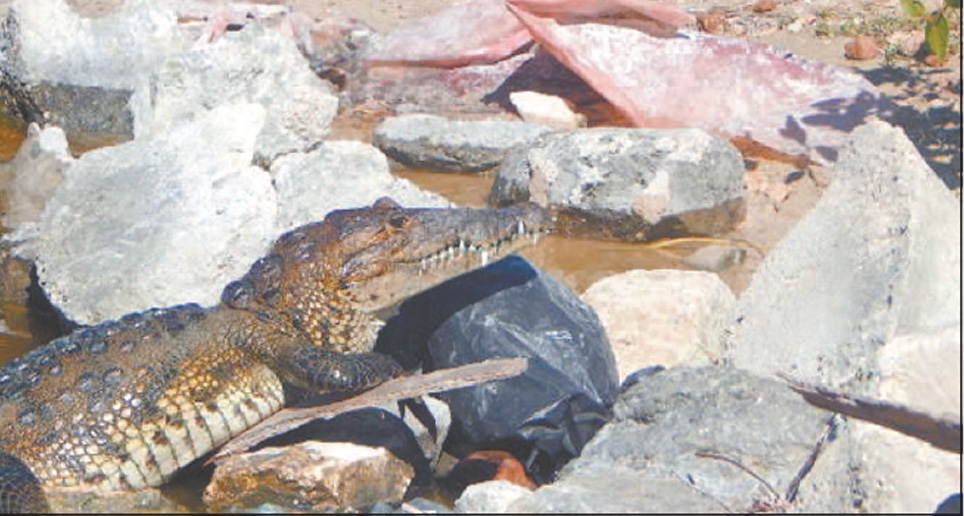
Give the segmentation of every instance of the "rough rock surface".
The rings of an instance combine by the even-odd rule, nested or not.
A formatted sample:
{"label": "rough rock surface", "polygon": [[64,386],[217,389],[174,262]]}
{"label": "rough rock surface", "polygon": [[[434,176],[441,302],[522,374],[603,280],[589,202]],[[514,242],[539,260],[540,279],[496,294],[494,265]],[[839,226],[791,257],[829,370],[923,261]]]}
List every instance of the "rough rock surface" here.
{"label": "rough rock surface", "polygon": [[707,365],[717,361],[722,354],[723,332],[730,324],[737,299],[716,274],[694,271],[660,270],[636,270],[608,277],[591,285],[580,298],[595,310],[603,324],[613,349],[621,381],[632,372],[648,366]]}
{"label": "rough rock surface", "polygon": [[439,195],[419,189],[407,180],[392,176],[385,156],[374,147],[360,142],[346,141],[331,141],[308,153],[295,153],[278,158],[271,166],[270,173],[279,198],[278,231],[283,232],[310,221],[321,220],[330,210],[370,205],[381,196],[389,196],[402,205],[408,207],[448,207],[452,204]]}
{"label": "rough rock surface", "polygon": [[0,165],[11,169],[13,175],[9,188],[6,192],[7,202],[2,220],[4,227],[13,228],[27,222],[36,222],[42,213],[48,199],[62,182],[64,177],[64,170],[73,160],[69,153],[65,134],[60,128],[49,126],[41,130],[37,124],[31,124],[28,128],[28,134],[12,162]]}
{"label": "rough rock surface", "polygon": [[768,255],[738,302],[739,319],[729,357],[734,365],[765,376],[782,370],[799,379],[835,386],[845,383],[861,385],[879,369],[875,358],[882,346],[897,334],[960,324],[960,292],[961,204],[929,168],[902,131],[879,121],[857,129],[841,152],[832,182],[817,204]]}
{"label": "rough rock surface", "polygon": [[[688,214],[712,209],[742,199],[743,161],[737,149],[727,141],[696,129],[663,130],[596,128],[546,135],[527,149],[514,152],[502,162],[489,201],[498,206],[527,199],[552,208],[572,209],[598,218],[635,221],[641,229],[680,218],[692,231],[705,231],[715,228],[703,227],[705,220],[685,220]],[[731,225],[736,220],[722,220],[713,224]]]}
{"label": "rough rock surface", "polygon": [[315,76],[293,42],[277,31],[269,30],[256,24],[251,24],[240,31],[227,33],[212,44],[197,46],[165,62],[150,78],[150,84],[137,90],[131,101],[134,114],[134,131],[137,138],[162,132],[175,124],[194,117],[217,106],[240,102],[260,103],[265,109],[268,116],[257,138],[255,158],[258,163],[268,164],[279,155],[297,151],[305,151],[319,144],[328,135],[331,122],[336,113],[338,102],[328,83]]}
{"label": "rough rock surface", "polygon": [[29,85],[42,82],[99,87],[115,90],[133,90],[152,71],[168,58],[181,52],[186,44],[178,27],[176,13],[170,4],[145,0],[129,0],[115,14],[100,18],[83,18],[75,12],[62,0],[22,0],[11,6],[3,36],[3,45],[11,51],[12,58],[6,71]]}
{"label": "rough rock surface", "polygon": [[67,318],[81,324],[92,324],[134,311],[186,302],[216,304],[224,284],[243,275],[252,262],[264,252],[275,235],[276,196],[268,174],[251,164],[255,138],[264,122],[265,110],[255,103],[224,106],[153,139],[138,140],[88,153],[67,168],[65,181],[49,201],[37,228],[37,240],[19,248],[17,252],[36,261],[40,281],[48,296]]}
{"label": "rough rock surface", "polygon": [[[931,513],[942,500],[952,493],[960,492],[961,476],[961,455],[939,450],[924,442],[870,423],[855,420],[853,424],[864,462],[861,472],[868,494],[865,509],[872,513]],[[902,404],[937,415],[950,414],[960,419],[961,395],[961,339],[960,326],[904,335],[893,339],[879,351],[880,373],[879,398]]]}
{"label": "rough rock surface", "polygon": [[497,166],[506,154],[513,148],[526,145],[552,130],[547,127],[515,121],[487,120],[471,121],[451,120],[433,115],[407,115],[386,119],[376,128],[373,135],[373,143],[390,157],[401,163],[410,167],[466,172],[477,172]]}
{"label": "rough rock surface", "polygon": [[44,120],[62,127],[73,147],[86,148],[130,140],[133,136],[133,117],[128,102],[135,88],[146,84],[148,75],[170,57],[182,52],[186,42],[178,27],[176,14],[169,4],[136,0],[129,2],[110,16],[94,19],[81,17],[62,0],[22,0],[11,6],[0,34],[0,48],[8,59],[0,60],[0,72],[26,87],[18,91],[24,96],[16,101],[22,106],[32,107],[19,115],[28,123]]}
{"label": "rough rock surface", "polygon": [[530,493],[530,490],[505,480],[494,480],[470,485],[463,492],[454,505],[455,512],[477,514],[506,513],[510,504],[517,499]]}
{"label": "rough rock surface", "polygon": [[203,497],[209,511],[226,512],[256,508],[268,501],[284,505],[286,509],[312,512],[340,510],[361,510],[380,501],[395,503],[400,502],[413,475],[412,467],[382,448],[374,448],[347,443],[327,443],[310,441],[284,448],[265,448],[256,452],[234,455],[218,465]]}
{"label": "rough rock surface", "polygon": [[[510,504],[509,511],[552,511],[659,512],[744,512],[769,495],[766,489],[753,477],[728,462],[696,456],[697,451],[711,450],[738,461],[758,474],[783,495],[818,440],[827,432],[829,415],[811,406],[779,382],[757,377],[736,369],[713,367],[678,367],[647,376],[621,394],[614,407],[614,419],[595,435],[579,457],[563,468],[558,481]],[[812,472],[801,484],[795,508],[801,510],[846,511],[852,506],[847,475],[815,478]],[[828,440],[823,450],[840,444]]]}

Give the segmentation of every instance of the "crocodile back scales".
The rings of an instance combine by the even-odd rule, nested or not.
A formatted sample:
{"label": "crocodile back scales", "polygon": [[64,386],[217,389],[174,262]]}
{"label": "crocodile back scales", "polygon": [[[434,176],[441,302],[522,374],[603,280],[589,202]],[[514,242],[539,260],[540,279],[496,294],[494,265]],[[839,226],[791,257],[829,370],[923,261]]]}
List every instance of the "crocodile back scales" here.
{"label": "crocodile back scales", "polygon": [[205,310],[193,304],[128,315],[118,321],[87,328],[38,349],[8,364],[0,373],[0,423],[6,430],[0,438],[0,449],[21,459],[45,486],[85,486],[99,491],[159,486],[177,470],[284,406],[280,378],[260,361],[250,359],[243,347],[233,344],[243,336],[243,313],[231,310]]}

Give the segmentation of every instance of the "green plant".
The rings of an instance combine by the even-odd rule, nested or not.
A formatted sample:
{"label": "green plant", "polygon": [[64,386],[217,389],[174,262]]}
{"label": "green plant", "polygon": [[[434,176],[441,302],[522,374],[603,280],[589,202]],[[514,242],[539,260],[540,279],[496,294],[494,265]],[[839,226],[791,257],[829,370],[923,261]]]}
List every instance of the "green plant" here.
{"label": "green plant", "polygon": [[962,0],[945,0],[942,6],[929,14],[921,0],[900,0],[905,12],[912,17],[925,20],[925,41],[930,51],[939,61],[943,62],[947,55],[950,37],[950,29],[947,17],[944,12],[949,9],[960,9]]}

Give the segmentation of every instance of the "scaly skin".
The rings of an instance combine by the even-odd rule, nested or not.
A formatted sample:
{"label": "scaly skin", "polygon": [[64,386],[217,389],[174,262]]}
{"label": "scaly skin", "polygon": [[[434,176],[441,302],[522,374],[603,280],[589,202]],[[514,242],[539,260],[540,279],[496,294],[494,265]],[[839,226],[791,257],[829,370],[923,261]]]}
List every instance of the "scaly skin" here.
{"label": "scaly skin", "polygon": [[548,226],[547,213],[534,206],[493,210],[402,209],[387,198],[368,208],[332,212],[323,222],[306,225],[280,237],[267,256],[257,261],[243,278],[225,287],[220,305],[207,309],[191,304],[137,313],[76,332],[18,358],[0,370],[0,480],[0,512],[45,507],[40,487],[77,486],[96,491],[134,489],[162,484],[181,468],[284,406],[283,381],[322,392],[366,390],[402,372],[391,358],[371,351],[378,328],[373,312],[517,249]]}

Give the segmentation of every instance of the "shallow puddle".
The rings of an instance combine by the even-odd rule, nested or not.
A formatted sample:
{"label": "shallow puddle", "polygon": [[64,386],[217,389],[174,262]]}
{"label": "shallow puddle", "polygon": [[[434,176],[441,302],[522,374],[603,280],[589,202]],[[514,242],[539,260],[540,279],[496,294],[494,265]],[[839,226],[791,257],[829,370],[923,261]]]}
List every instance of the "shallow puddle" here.
{"label": "shallow puddle", "polygon": [[[536,265],[563,282],[577,293],[581,293],[593,283],[608,276],[633,269],[693,269],[683,261],[689,255],[705,245],[724,243],[729,239],[738,244],[746,240],[766,250],[789,226],[789,221],[774,220],[789,216],[795,220],[800,215],[788,210],[781,214],[774,208],[775,204],[751,188],[747,192],[747,219],[767,217],[766,223],[746,223],[722,235],[723,241],[693,239],[644,244],[582,238],[566,238],[556,235],[545,238],[535,247],[524,250],[522,254]],[[424,189],[436,192],[460,206],[484,207],[493,181],[494,170],[480,175],[437,172],[407,169],[392,163],[392,173]],[[24,306],[9,304],[0,307],[8,328],[0,333],[0,364],[5,362],[48,340],[57,333],[41,328]],[[331,139],[351,139],[370,142],[374,120],[362,120],[349,115],[338,117],[332,129]],[[762,257],[759,253],[750,253],[744,263],[721,273],[721,277],[737,294],[744,289],[751,273]],[[0,155],[11,157],[15,152],[15,147],[2,155],[5,131],[9,132],[8,142],[21,142],[14,137],[18,128],[0,120]],[[748,172],[747,182],[751,183],[768,174],[770,182],[779,182],[781,170],[774,171],[769,163],[760,170]],[[810,207],[817,197],[804,195],[803,207]],[[780,199],[781,204],[800,204]],[[112,142],[104,141],[95,146],[102,146]],[[757,227],[765,227],[766,231],[757,231]]]}

